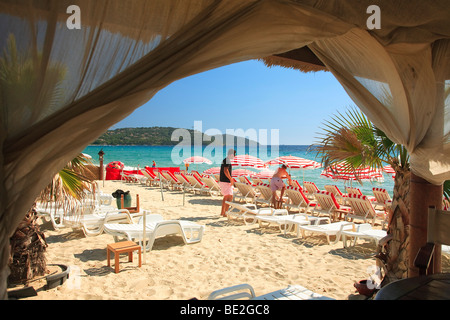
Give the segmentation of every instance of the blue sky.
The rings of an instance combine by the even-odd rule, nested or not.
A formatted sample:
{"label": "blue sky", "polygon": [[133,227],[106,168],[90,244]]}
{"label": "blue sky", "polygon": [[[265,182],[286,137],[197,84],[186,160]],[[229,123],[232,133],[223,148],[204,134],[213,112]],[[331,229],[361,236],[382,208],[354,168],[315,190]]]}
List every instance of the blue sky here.
{"label": "blue sky", "polygon": [[203,132],[209,129],[216,129],[225,134],[227,129],[240,130],[259,133],[261,129],[267,131],[269,144],[275,137],[270,135],[272,129],[278,129],[279,144],[308,145],[313,143],[322,123],[338,111],[343,111],[354,104],[343,88],[330,72],[303,73],[299,71],[280,67],[267,68],[261,61],[252,60],[222,67],[178,80],[157,93],[152,99],[126,118],[110,128],[166,126],[192,129],[195,121],[201,121]]}

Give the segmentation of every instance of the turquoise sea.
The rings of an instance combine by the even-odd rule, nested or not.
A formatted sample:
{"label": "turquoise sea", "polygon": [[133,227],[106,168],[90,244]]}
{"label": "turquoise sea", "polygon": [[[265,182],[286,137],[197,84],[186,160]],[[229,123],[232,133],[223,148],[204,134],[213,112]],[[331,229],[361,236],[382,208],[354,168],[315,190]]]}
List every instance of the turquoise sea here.
{"label": "turquoise sea", "polygon": [[[203,156],[211,160],[213,164],[194,164],[190,165],[189,170],[198,170],[200,173],[209,168],[219,166],[226,153],[226,148],[211,148],[211,146],[204,146],[200,148],[182,147],[178,146],[87,146],[83,152],[92,156],[92,163],[99,165],[98,152],[103,149],[104,155],[104,161],[105,167],[109,162],[116,161],[121,161],[126,167],[140,167],[151,166],[154,160],[158,167],[179,167],[184,170],[185,168],[181,160],[196,155]],[[235,146],[238,154],[248,154],[256,156],[265,161],[281,156],[286,156],[291,155],[320,162],[320,159],[316,159],[316,155],[314,151],[308,151],[308,146],[300,145],[282,145],[270,148],[263,146],[256,147],[245,150]],[[319,189],[324,190],[325,184],[336,184],[343,192],[350,182],[329,179],[321,176],[322,168],[311,170],[291,170],[291,176],[299,181],[313,181]],[[353,186],[357,186],[367,195],[372,195],[372,187],[379,187],[386,188],[392,196],[394,181],[391,174],[384,174],[384,182],[378,182],[364,181],[362,186],[357,182],[353,182]],[[275,170],[277,166],[272,166],[268,169]],[[249,169],[257,172],[257,169]]]}

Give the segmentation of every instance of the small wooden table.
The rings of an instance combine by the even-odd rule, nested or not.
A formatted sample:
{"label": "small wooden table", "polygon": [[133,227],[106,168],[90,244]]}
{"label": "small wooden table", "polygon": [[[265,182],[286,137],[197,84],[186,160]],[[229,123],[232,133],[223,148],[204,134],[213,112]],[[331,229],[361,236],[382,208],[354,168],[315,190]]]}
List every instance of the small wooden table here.
{"label": "small wooden table", "polygon": [[110,252],[114,252],[115,264],[115,273],[119,273],[119,255],[122,253],[128,253],[129,258],[129,262],[133,262],[133,253],[136,249],[138,252],[139,262],[139,266],[140,268],[142,264],[141,255],[141,246],[136,244],[135,242],[129,241],[121,241],[123,242],[119,242],[107,245],[107,265],[109,268],[110,264]]}
{"label": "small wooden table", "polygon": [[375,300],[446,300],[450,299],[450,273],[442,273],[438,274],[434,274],[426,276],[421,276],[403,279],[391,283],[382,288],[377,294]]}

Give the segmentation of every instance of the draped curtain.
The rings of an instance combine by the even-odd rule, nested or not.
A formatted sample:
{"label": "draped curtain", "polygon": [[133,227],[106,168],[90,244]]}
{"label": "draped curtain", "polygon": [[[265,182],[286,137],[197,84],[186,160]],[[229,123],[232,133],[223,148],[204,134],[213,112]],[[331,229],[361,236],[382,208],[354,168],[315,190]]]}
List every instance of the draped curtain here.
{"label": "draped curtain", "polygon": [[[0,229],[2,247],[6,247],[7,240],[39,192],[66,163],[115,123],[121,120],[150,99],[161,89],[178,79],[224,65],[284,52],[308,45],[341,83],[363,112],[393,140],[406,145],[411,155],[411,167],[416,174],[437,185],[450,178],[450,153],[449,134],[450,98],[447,92],[450,85],[450,15],[447,0],[425,1],[281,0],[191,0],[0,0],[0,94],[1,116],[0,139]],[[367,7],[377,3],[381,10],[381,30],[366,30]],[[69,29],[65,23],[71,16],[66,9],[73,4],[80,8],[81,29]],[[6,264],[6,248],[1,252],[1,267]]]}

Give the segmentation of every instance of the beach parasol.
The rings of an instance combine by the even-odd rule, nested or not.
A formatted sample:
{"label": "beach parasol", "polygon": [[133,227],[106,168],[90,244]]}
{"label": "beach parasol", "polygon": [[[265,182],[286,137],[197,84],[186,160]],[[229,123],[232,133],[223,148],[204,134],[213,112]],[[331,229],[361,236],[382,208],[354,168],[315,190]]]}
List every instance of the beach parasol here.
{"label": "beach parasol", "polygon": [[251,174],[252,179],[253,177],[263,179],[271,179],[275,171],[266,169],[259,172]]}
{"label": "beach parasol", "polygon": [[119,161],[114,161],[107,164],[106,169],[117,169],[121,170],[124,169],[124,163],[123,163]]}
{"label": "beach parasol", "polygon": [[265,167],[264,161],[254,156],[248,155],[236,155],[231,161],[232,166],[250,167],[259,168],[261,169]]}
{"label": "beach parasol", "polygon": [[199,164],[201,163],[212,164],[212,161],[204,157],[198,156],[193,156],[188,158],[187,158],[183,160],[183,163],[188,164]]}
{"label": "beach parasol", "polygon": [[290,155],[288,156],[283,156],[270,160],[265,163],[267,165],[277,165],[282,164],[286,165],[289,169],[289,170],[294,169],[302,169],[303,178],[303,185],[304,183],[304,172],[303,170],[310,170],[315,169],[321,167],[321,164],[313,160],[303,158],[295,156]]}
{"label": "beach parasol", "polygon": [[255,172],[250,170],[244,169],[235,169],[237,170],[232,170],[232,177],[247,176],[251,176],[249,175],[255,174]]}
{"label": "beach parasol", "polygon": [[360,181],[365,180],[374,181],[378,181],[380,182],[384,180],[381,170],[370,167],[360,167],[355,169],[345,164],[340,163],[335,165],[327,167],[321,174],[321,176],[335,180],[354,181]]}
{"label": "beach parasol", "polygon": [[392,177],[394,180],[396,172],[395,171],[392,167],[391,165],[386,165],[388,166],[384,166],[382,169],[385,173],[392,174]]}
{"label": "beach parasol", "polygon": [[383,167],[382,170],[387,173],[395,173],[395,171],[392,167],[391,165],[387,165]]}
{"label": "beach parasol", "polygon": [[220,167],[214,167],[210,168],[202,172],[202,174],[209,174],[207,175],[215,174],[219,174],[220,172]]}
{"label": "beach parasol", "polygon": [[286,165],[289,169],[313,169],[321,167],[321,164],[313,160],[306,159],[299,157],[288,155],[290,156],[282,156],[265,162],[266,165],[275,165],[282,164]]}
{"label": "beach parasol", "polygon": [[193,156],[183,160],[183,164],[184,163],[186,167],[186,171],[188,171],[188,168],[190,164],[199,164],[203,163],[208,164],[212,164],[212,161],[204,157],[200,156]]}

